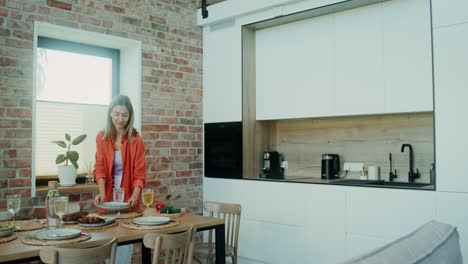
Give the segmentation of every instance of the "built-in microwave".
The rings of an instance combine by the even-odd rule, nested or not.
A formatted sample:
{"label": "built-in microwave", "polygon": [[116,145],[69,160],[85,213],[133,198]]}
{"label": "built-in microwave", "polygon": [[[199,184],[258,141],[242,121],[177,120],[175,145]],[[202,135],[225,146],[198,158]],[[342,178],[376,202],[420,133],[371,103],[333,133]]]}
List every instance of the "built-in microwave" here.
{"label": "built-in microwave", "polygon": [[227,178],[242,178],[242,172],[243,168],[242,163],[243,159],[242,146],[242,122],[226,122],[222,123],[204,123],[204,174],[206,177]]}

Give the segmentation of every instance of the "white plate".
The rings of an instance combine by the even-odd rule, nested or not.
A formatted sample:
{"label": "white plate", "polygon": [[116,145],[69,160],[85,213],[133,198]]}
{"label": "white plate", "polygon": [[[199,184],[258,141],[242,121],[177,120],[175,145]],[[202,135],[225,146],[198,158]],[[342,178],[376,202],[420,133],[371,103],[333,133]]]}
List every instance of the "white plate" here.
{"label": "white plate", "polygon": [[67,184],[59,183],[60,186],[65,187],[71,187],[76,185],[76,183]]}
{"label": "white plate", "polygon": [[107,225],[113,223],[115,221],[116,217],[105,217],[104,219],[105,221],[101,223],[88,224],[84,223],[79,223],[80,226],[87,227],[98,227]]}
{"label": "white plate", "polygon": [[76,224],[79,222],[77,221],[63,221],[63,224]]}
{"label": "white plate", "polygon": [[129,208],[130,208],[130,204],[125,202],[104,202],[99,205],[99,207],[104,209],[113,211],[126,209]]}
{"label": "white plate", "polygon": [[138,217],[134,219],[133,220],[134,223],[140,225],[161,225],[169,223],[171,220],[171,218],[167,217],[149,216],[146,216],[142,217]]}
{"label": "white plate", "polygon": [[34,236],[38,239],[43,240],[61,240],[74,238],[80,236],[82,230],[78,229],[66,228],[59,228],[57,229],[48,229],[36,232]]}

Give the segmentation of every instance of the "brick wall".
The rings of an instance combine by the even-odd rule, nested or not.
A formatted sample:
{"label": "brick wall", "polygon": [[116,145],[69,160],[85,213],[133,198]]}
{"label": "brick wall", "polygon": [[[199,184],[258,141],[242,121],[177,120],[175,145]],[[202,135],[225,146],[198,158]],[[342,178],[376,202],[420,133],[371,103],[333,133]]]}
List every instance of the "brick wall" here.
{"label": "brick wall", "polygon": [[[196,10],[199,4],[197,0],[0,0],[0,173],[0,208],[5,208],[5,195],[9,193],[20,193],[26,196],[30,194],[31,177],[32,119],[33,21],[40,21],[63,26],[139,40],[142,42],[142,134],[147,150],[146,158],[148,169],[147,179],[148,185],[156,187],[156,199],[175,206],[188,207],[200,213],[202,198],[202,40],[201,29],[196,24]],[[92,198],[86,196],[75,196],[74,200]]]}

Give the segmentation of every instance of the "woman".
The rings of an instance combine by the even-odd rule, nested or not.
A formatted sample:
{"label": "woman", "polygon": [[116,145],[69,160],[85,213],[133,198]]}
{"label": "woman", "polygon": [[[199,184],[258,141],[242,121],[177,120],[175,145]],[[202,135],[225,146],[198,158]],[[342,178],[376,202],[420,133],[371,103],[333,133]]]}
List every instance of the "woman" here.
{"label": "woman", "polygon": [[127,201],[133,208],[138,208],[140,204],[140,193],[145,185],[146,177],[145,148],[142,140],[139,134],[133,126],[134,120],[134,111],[130,99],[124,95],[119,95],[113,99],[109,106],[107,118],[107,123],[104,131],[99,132],[96,138],[97,150],[94,171],[95,179],[99,187],[99,193],[95,198],[94,202],[96,206],[103,202],[112,201],[113,197],[113,188],[124,187],[124,201]]}

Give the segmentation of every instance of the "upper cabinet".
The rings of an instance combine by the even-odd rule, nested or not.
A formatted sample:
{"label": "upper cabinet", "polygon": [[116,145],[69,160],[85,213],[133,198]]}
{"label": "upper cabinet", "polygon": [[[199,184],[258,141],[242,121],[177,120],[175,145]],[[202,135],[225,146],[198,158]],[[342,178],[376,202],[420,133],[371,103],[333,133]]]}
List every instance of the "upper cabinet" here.
{"label": "upper cabinet", "polygon": [[242,87],[241,60],[242,56],[241,49],[241,27],[237,25],[235,20],[230,20],[216,24],[203,27],[203,90],[204,94],[203,99],[203,117],[205,123],[222,122],[242,121]]}
{"label": "upper cabinet", "polygon": [[436,28],[447,26],[468,22],[468,1],[464,0],[432,0],[433,27]]}
{"label": "upper cabinet", "polygon": [[312,117],[397,113],[433,111],[430,5],[429,0],[395,0],[315,17],[295,22],[262,29],[256,31],[256,116],[258,120]]}
{"label": "upper cabinet", "polygon": [[466,152],[468,148],[468,122],[465,115],[468,111],[468,106],[467,102],[468,94],[468,76],[466,72],[468,68],[468,24],[464,23],[440,28],[434,30],[434,76],[435,98],[435,128],[436,150],[436,166],[437,178],[436,187],[438,191],[468,192],[468,178],[464,172],[468,159]]}
{"label": "upper cabinet", "polygon": [[334,58],[335,72],[335,108],[334,115],[354,115],[376,113],[380,113],[384,112],[384,85],[382,67],[382,38],[381,5],[379,4],[349,10],[334,14],[335,26],[334,34],[335,36],[335,54]]}
{"label": "upper cabinet", "polygon": [[403,1],[390,1],[382,4],[383,34],[383,57],[385,97],[385,113],[391,113],[433,111],[433,100],[431,40],[430,5],[428,0],[419,0]]}
{"label": "upper cabinet", "polygon": [[333,18],[329,16],[324,16],[311,20],[305,20],[279,26],[256,31],[255,35],[256,103],[256,120],[273,119],[300,118],[314,116],[328,116],[332,114],[334,88],[333,61],[329,59],[334,57],[334,39],[329,32],[333,32]]}

